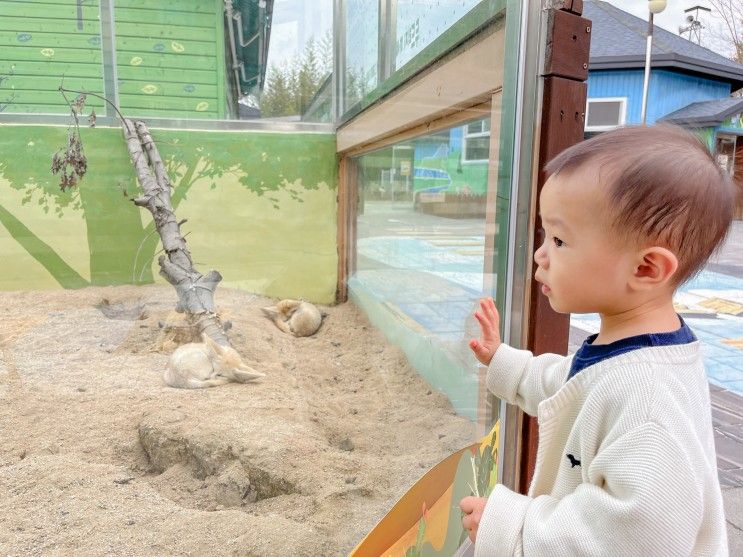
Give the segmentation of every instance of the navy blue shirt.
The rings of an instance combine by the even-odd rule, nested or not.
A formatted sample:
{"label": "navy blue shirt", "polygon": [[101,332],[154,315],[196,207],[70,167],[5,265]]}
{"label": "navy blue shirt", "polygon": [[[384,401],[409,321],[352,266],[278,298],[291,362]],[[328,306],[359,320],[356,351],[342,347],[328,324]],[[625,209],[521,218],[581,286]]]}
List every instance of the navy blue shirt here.
{"label": "navy blue shirt", "polygon": [[592,345],[598,335],[594,334],[588,337],[573,358],[568,376],[568,380],[584,369],[599,362],[617,355],[634,350],[647,347],[686,344],[697,340],[694,334],[679,315],[681,326],[678,330],[671,332],[639,335],[622,339],[606,345]]}

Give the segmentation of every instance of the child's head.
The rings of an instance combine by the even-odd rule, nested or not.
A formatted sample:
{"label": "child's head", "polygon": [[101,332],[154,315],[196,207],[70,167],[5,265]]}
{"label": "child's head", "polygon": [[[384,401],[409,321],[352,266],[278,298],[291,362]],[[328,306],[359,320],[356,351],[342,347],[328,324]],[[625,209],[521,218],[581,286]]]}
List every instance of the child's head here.
{"label": "child's head", "polygon": [[[725,237],[733,216],[734,194],[731,181],[699,139],[675,126],[660,125],[651,127],[628,127],[604,133],[567,149],[548,164],[545,170],[551,175],[542,192],[540,209],[546,233],[545,242],[534,255],[539,268],[536,275],[557,311],[587,312],[602,311],[602,307],[616,298],[635,293],[654,295],[662,289],[668,293],[699,270]],[[566,285],[567,298],[557,292],[557,281]]]}

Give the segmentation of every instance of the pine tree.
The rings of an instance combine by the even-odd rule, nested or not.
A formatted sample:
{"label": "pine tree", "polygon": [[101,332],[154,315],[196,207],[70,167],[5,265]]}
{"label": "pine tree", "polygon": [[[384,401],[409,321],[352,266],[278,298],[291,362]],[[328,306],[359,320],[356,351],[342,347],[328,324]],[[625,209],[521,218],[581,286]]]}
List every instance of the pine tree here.
{"label": "pine tree", "polygon": [[302,52],[287,64],[281,67],[271,66],[264,90],[261,97],[261,112],[264,117],[298,115],[304,114],[311,104],[313,99],[326,77],[332,70],[332,37],[329,33],[318,42],[313,39],[309,40]]}
{"label": "pine tree", "polygon": [[280,116],[289,115],[294,112],[294,101],[290,86],[286,69],[273,66],[270,70],[268,76],[265,90],[261,100],[261,111],[263,116]]}
{"label": "pine tree", "polygon": [[306,111],[319,87],[320,83],[320,79],[316,49],[316,44],[314,39],[310,39],[304,52],[299,65],[297,73],[297,86],[296,91],[297,113],[302,114]]}

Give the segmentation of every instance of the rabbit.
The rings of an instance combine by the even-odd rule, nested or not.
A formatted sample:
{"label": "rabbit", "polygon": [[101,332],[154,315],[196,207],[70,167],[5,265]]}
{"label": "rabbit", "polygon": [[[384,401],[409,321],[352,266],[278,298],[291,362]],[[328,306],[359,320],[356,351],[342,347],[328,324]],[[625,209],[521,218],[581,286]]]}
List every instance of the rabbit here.
{"label": "rabbit", "polygon": [[172,353],[163,376],[166,384],[176,388],[203,388],[221,385],[231,382],[246,382],[263,377],[266,375],[254,370],[242,362],[241,358],[237,351],[231,347],[219,345],[207,335],[202,333],[203,343],[190,343],[180,346]]}
{"label": "rabbit", "polygon": [[311,303],[299,300],[286,299],[280,301],[274,306],[266,307],[262,308],[265,315],[273,321],[280,330],[298,337],[310,336],[317,332],[325,315],[321,312]]}

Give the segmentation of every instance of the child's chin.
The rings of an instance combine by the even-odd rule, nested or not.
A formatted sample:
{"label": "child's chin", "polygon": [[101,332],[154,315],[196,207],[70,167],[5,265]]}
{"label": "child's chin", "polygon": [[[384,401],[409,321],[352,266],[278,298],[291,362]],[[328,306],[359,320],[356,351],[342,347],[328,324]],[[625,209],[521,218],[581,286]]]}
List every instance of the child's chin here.
{"label": "child's chin", "polygon": [[570,309],[561,304],[552,297],[549,297],[548,299],[551,307],[555,312],[563,314],[567,314],[572,313]]}

